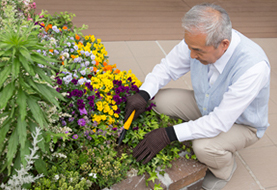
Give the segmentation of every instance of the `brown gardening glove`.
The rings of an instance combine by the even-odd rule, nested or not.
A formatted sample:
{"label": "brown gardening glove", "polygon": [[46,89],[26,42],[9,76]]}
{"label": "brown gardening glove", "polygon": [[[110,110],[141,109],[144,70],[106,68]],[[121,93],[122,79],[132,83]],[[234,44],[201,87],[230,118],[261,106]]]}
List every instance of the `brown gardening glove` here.
{"label": "brown gardening glove", "polygon": [[142,113],[146,110],[147,101],[149,100],[149,95],[148,93],[144,91],[140,91],[140,92],[133,95],[127,97],[127,103],[125,108],[125,112],[124,123],[126,122],[128,118],[134,110],[136,111],[133,120],[134,120]]}
{"label": "brown gardening glove", "polygon": [[137,158],[137,162],[138,162],[145,158],[145,159],[143,162],[143,164],[145,164],[149,162],[156,154],[169,144],[170,144],[171,140],[170,140],[166,130],[165,128],[158,128],[160,129],[156,129],[146,134],[143,140],[134,148],[133,152],[133,156]]}

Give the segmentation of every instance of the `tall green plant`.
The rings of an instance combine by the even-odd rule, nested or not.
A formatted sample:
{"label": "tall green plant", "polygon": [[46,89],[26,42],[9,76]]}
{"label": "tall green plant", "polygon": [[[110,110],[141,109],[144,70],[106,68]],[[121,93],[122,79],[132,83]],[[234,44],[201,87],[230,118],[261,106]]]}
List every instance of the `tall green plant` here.
{"label": "tall green plant", "polygon": [[[56,69],[50,62],[55,62],[55,60],[45,57],[36,51],[45,49],[44,45],[38,41],[39,27],[34,25],[31,21],[27,25],[23,26],[19,24],[14,27],[9,27],[5,30],[0,30],[0,117],[0,173],[7,169],[8,169],[8,175],[11,175],[12,163],[15,168],[20,166],[21,163],[26,166],[25,155],[29,154],[30,141],[26,140],[30,137],[31,132],[34,132],[36,126],[43,128],[47,127],[48,121],[39,104],[40,100],[50,104],[55,105],[59,108],[59,100],[63,100],[63,97],[50,86],[53,86],[52,81],[46,74],[48,67],[55,71]],[[44,143],[42,141],[39,145],[40,148],[45,151]],[[39,66],[39,65],[46,66],[43,68]]]}

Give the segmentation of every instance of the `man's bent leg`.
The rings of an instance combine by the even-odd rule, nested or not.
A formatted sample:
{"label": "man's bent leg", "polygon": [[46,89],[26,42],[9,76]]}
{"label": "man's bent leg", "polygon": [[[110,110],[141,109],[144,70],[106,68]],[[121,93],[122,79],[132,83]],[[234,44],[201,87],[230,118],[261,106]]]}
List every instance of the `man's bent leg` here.
{"label": "man's bent leg", "polygon": [[228,181],[232,176],[234,168],[234,153],[239,150],[249,146],[253,144],[258,141],[258,137],[256,135],[256,129],[248,126],[242,125],[234,124],[230,130],[226,133],[222,132],[218,136],[211,138],[193,140],[193,149],[199,161],[207,165],[210,171],[218,178],[223,179]]}
{"label": "man's bent leg", "polygon": [[201,114],[195,100],[194,96],[194,92],[191,90],[181,89],[170,88],[166,89],[161,89],[157,94],[152,102],[156,103],[156,107],[153,107],[154,111],[158,113],[159,114],[164,114],[171,117],[175,118],[179,118],[185,121],[194,120],[198,119],[201,115]]}

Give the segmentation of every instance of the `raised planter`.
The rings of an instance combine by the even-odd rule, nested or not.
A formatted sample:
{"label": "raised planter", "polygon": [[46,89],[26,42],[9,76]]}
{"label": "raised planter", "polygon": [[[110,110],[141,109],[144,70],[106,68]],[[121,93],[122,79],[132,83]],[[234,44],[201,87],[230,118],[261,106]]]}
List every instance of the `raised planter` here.
{"label": "raised planter", "polygon": [[[166,190],[200,190],[202,185],[203,179],[206,173],[207,167],[203,164],[197,161],[185,159],[184,157],[180,157],[180,158],[172,162],[172,167],[165,169],[165,173],[164,176],[158,174],[158,179],[155,180],[155,184],[161,184],[161,187]],[[114,185],[110,188],[106,188],[103,190],[147,190],[154,189],[154,183],[151,181],[148,182],[148,188],[146,185],[145,180],[149,178],[148,174],[140,176],[137,176],[135,171],[131,170],[127,178],[119,183]]]}

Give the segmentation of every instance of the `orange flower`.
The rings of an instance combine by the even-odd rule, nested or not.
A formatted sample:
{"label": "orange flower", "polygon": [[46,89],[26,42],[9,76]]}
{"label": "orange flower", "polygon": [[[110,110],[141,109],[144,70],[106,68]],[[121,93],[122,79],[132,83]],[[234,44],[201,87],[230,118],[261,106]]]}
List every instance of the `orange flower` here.
{"label": "orange flower", "polygon": [[43,27],[45,27],[45,24],[42,22],[40,25]]}
{"label": "orange flower", "polygon": [[105,66],[103,70],[106,71],[112,71],[112,66],[110,65],[106,65],[108,66]]}
{"label": "orange flower", "polygon": [[64,65],[64,62],[62,62],[62,65]]}
{"label": "orange flower", "polygon": [[97,60],[95,64],[97,67],[99,64],[99,62]]}
{"label": "orange flower", "polygon": [[51,49],[48,51],[53,53],[53,49]]}
{"label": "orange flower", "polygon": [[76,40],[80,40],[80,38],[76,33],[75,38]]}
{"label": "orange flower", "polygon": [[119,71],[121,70],[117,69],[113,72],[119,74],[121,72]]}
{"label": "orange flower", "polygon": [[71,58],[74,59],[77,57],[75,55],[71,55]]}
{"label": "orange flower", "polygon": [[83,45],[83,43],[82,42],[78,42],[79,45]]}
{"label": "orange flower", "polygon": [[105,62],[102,64],[105,66],[107,66],[107,63]]}
{"label": "orange flower", "polygon": [[93,67],[93,71],[96,72],[97,70],[97,68],[95,67]]}
{"label": "orange flower", "polygon": [[45,29],[46,33],[49,29],[52,29],[52,24],[48,24],[46,28]]}
{"label": "orange flower", "polygon": [[67,26],[63,26],[63,30],[67,30],[68,29]]}

